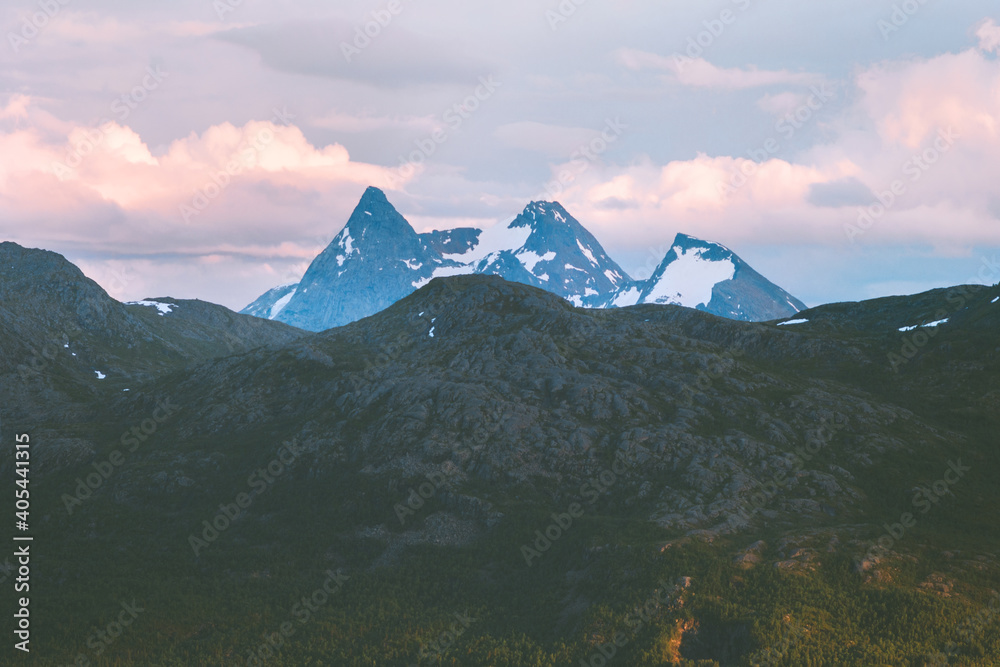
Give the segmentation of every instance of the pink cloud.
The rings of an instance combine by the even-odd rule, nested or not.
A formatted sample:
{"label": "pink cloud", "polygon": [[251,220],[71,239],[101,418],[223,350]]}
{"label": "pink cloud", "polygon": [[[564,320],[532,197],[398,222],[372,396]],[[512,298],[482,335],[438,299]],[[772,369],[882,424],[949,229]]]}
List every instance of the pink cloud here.
{"label": "pink cloud", "polygon": [[940,128],[954,127],[966,140],[983,141],[993,144],[997,143],[1000,114],[1000,69],[996,61],[987,60],[975,49],[956,54],[946,54],[927,60],[895,62],[877,65],[858,76],[857,84],[864,96],[862,107],[876,123],[884,141],[901,144],[911,149],[917,148]]}
{"label": "pink cloud", "polygon": [[979,48],[987,52],[996,52],[1000,51],[1000,26],[992,19],[987,19],[979,25],[975,33],[979,40]]}
{"label": "pink cloud", "polygon": [[[390,189],[408,184],[393,169],[354,161],[342,145],[314,146],[297,127],[274,121],[252,121],[238,127],[226,122],[177,140],[156,154],[133,129],[111,122],[99,128],[75,126],[50,117],[22,97],[13,97],[0,112],[0,233],[7,239],[68,252],[130,254],[132,264],[145,257],[159,257],[156,267],[176,262],[177,270],[164,272],[184,286],[177,296],[198,294],[196,282],[189,281],[181,267],[200,258],[215,258],[199,272],[232,265],[234,279],[220,292],[249,300],[274,280],[276,272],[287,278],[328,244],[368,184]],[[134,291],[153,287],[137,279],[117,290],[125,299],[151,295]],[[100,268],[93,261],[87,265],[96,276],[110,277],[112,267]]]}
{"label": "pink cloud", "polygon": [[[855,80],[858,101],[830,124],[837,133],[833,139],[798,155],[777,155],[759,165],[741,157],[700,155],[693,159],[657,165],[647,159],[626,167],[595,163],[558,197],[580,218],[593,224],[599,237],[616,239],[618,244],[635,249],[653,242],[666,243],[677,230],[737,244],[762,242],[789,244],[820,242],[846,245],[850,240],[845,230],[858,222],[861,205],[877,204],[880,194],[891,204],[861,236],[866,244],[928,244],[951,255],[967,251],[973,245],[1000,245],[1000,195],[996,194],[995,177],[1000,168],[1000,62],[983,55],[992,46],[993,23],[979,28],[980,48],[936,57],[880,63],[861,72]],[[810,193],[815,186],[838,183],[847,178],[871,189],[871,202],[819,205],[811,203]],[[632,68],[673,66],[667,59],[638,52],[623,56]],[[721,183],[739,184],[722,198],[717,192]],[[788,100],[769,97],[764,106],[781,106]],[[882,195],[897,187],[900,195]],[[740,178],[741,169],[753,175]]]}
{"label": "pink cloud", "polygon": [[[7,159],[0,164],[0,193],[8,200],[30,201],[33,210],[49,208],[51,213],[60,213],[58,192],[73,193],[73,200],[87,199],[108,204],[127,212],[146,212],[169,218],[200,193],[209,192],[211,200],[225,200],[230,187],[253,185],[297,190],[304,197],[311,192],[324,192],[343,184],[392,186],[394,174],[388,168],[352,161],[346,149],[337,143],[322,147],[312,146],[296,126],[286,126],[270,121],[252,121],[239,128],[227,122],[173,142],[162,155],[154,155],[136,132],[112,121],[99,128],[73,126],[57,144],[32,127],[0,132],[0,148]],[[26,115],[26,102],[16,98],[8,104],[3,117]]]}

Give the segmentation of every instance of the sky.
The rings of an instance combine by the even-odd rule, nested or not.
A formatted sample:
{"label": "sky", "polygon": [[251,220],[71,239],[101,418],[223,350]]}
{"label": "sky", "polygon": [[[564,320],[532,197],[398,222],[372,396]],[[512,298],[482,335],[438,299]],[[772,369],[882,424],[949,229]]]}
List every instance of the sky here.
{"label": "sky", "polygon": [[633,278],[648,277],[679,232],[722,243],[809,305],[912,293],[946,285],[1000,282],[1000,11],[994,1],[776,0],[556,0],[465,3],[454,0],[215,1],[1,0],[0,25],[0,239],[62,253],[117,299],[199,298],[239,309],[274,285],[295,281],[345,223],[367,185],[379,187],[418,231],[498,224],[513,217],[532,200],[557,200],[585,225]]}

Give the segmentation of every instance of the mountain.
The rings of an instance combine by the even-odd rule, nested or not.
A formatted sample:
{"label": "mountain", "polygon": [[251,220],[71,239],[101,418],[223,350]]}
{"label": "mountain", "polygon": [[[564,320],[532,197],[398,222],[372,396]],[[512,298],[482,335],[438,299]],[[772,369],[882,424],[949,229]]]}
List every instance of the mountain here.
{"label": "mountain", "polygon": [[[206,339],[168,335],[180,353],[146,347],[114,370],[135,380],[130,392],[86,391],[54,365],[20,380],[20,393],[36,386],[65,393],[67,406],[4,413],[5,434],[30,432],[32,439],[32,537],[46,548],[33,552],[32,608],[46,633],[38,664],[76,664],[89,636],[119,615],[123,601],[147,611],[112,643],[93,664],[336,664],[567,665],[609,663],[628,665],[920,665],[954,643],[954,664],[987,667],[1000,655],[1000,624],[969,621],[990,617],[1000,588],[1000,534],[993,509],[1000,505],[996,433],[1000,425],[1000,288],[974,286],[860,303],[822,306],[772,324],[740,322],[673,305],[642,304],[625,309],[585,310],[550,292],[494,276],[468,275],[433,280],[383,311],[349,325],[239,352],[227,351],[226,332],[190,308]],[[115,305],[63,264],[27,263],[14,288],[0,293],[0,313],[25,312],[22,334],[44,318],[55,326],[84,314],[93,326],[119,318],[151,333],[154,326],[179,326],[186,303],[157,298],[154,305]],[[155,416],[158,396],[180,409],[131,451],[120,437]],[[124,324],[100,338],[110,350],[136,343]],[[16,341],[4,330],[0,359],[10,369]],[[140,377],[134,370],[155,362],[173,369]],[[0,458],[0,476],[13,477],[14,456]],[[99,299],[111,319],[94,318],[98,305],[76,300]],[[55,283],[42,272],[50,265],[65,272]],[[262,331],[287,331],[277,323],[259,322]]]}
{"label": "mountain", "polygon": [[197,361],[246,352],[259,347],[284,345],[309,333],[282,324],[232,312],[227,308],[206,302],[165,297],[128,304],[119,303],[60,254],[0,242],[0,399],[5,407],[5,416],[33,414],[37,417],[62,410],[81,397],[95,400],[121,394],[153,378],[168,374]]}
{"label": "mountain", "polygon": [[[341,325],[372,315],[411,293],[420,281],[429,278],[435,269],[455,265],[442,259],[413,229],[388,201],[383,192],[375,188],[368,188],[345,226],[324,251],[314,260],[299,283],[285,292],[272,290],[270,299],[258,298],[256,310],[267,310],[269,299],[275,300],[270,310],[273,318],[303,329],[317,331]],[[281,307],[282,298],[288,298],[287,304]]]}
{"label": "mountain", "polygon": [[312,263],[299,283],[272,288],[240,312],[276,320],[307,330],[320,331],[352,322],[379,312],[435,278],[476,273],[492,275],[546,289],[580,306],[598,307],[610,293],[629,280],[627,275],[607,254],[594,237],[558,203],[532,202],[521,214],[509,222],[484,230],[465,228],[417,234],[378,188],[368,188],[342,231]]}
{"label": "mountain", "polygon": [[679,234],[657,271],[647,281],[634,281],[611,259],[594,236],[557,202],[532,201],[516,218],[484,230],[462,228],[417,234],[380,189],[369,187],[344,228],[310,266],[301,282],[271,289],[241,311],[245,314],[281,321],[306,330],[321,331],[373,315],[436,278],[469,274],[492,275],[552,292],[578,307],[608,308],[650,303],[684,305],[732,319],[764,322],[785,317],[806,307],[801,302],[763,277],[726,247]]}
{"label": "mountain", "polygon": [[628,275],[609,257],[596,239],[558,203],[540,201],[531,203],[513,221],[486,230],[479,241],[464,253],[446,255],[450,259],[471,266],[477,274],[500,276],[507,280],[539,287],[564,298],[577,306],[599,307],[608,294],[629,280]]}
{"label": "mountain", "polygon": [[662,262],[647,280],[631,282],[623,286],[605,302],[605,307],[622,307],[647,303],[680,305],[732,319],[746,321],[768,321],[789,317],[806,308],[804,304],[784,290],[763,277],[732,251],[721,244],[705,241],[683,234],[678,234]]}
{"label": "mountain", "polygon": [[294,295],[298,287],[298,283],[289,283],[270,289],[253,302],[244,308],[241,313],[273,321],[281,311],[288,303]]}

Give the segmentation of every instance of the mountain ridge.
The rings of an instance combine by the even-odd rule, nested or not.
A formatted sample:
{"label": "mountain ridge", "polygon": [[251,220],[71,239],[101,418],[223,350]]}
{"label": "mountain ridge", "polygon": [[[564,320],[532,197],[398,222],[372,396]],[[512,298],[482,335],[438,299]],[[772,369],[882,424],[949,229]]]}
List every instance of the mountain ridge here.
{"label": "mountain ridge", "polygon": [[[79,609],[51,626],[41,652],[47,664],[69,664],[85,638],[127,594],[152,611],[118,643],[137,664],[225,664],[252,651],[289,617],[289,605],[341,571],[350,578],[304,631],[285,643],[273,664],[408,664],[453,622],[452,611],[469,609],[475,624],[451,656],[453,664],[576,665],[607,648],[605,628],[628,628],[633,610],[667,582],[678,582],[684,605],[657,609],[657,620],[617,649],[620,664],[659,665],[668,644],[690,665],[752,664],[767,658],[792,619],[811,632],[801,646],[781,644],[784,664],[915,664],[954,635],[955,620],[971,616],[1000,581],[994,508],[997,504],[995,431],[1000,425],[1000,287],[966,287],[810,309],[791,321],[750,324],[667,303],[606,310],[578,308],[550,291],[487,274],[439,277],[373,316],[316,334],[168,296],[120,305],[55,254],[17,258],[1,249],[0,284],[0,314],[20,313],[19,329],[0,338],[0,388],[6,428],[31,434],[33,537],[47,547],[32,556],[41,576],[31,594],[38,609]],[[96,326],[66,341],[81,359],[59,358],[23,377],[16,372],[21,340],[78,317],[79,300],[92,297],[142,332],[101,335]],[[920,521],[916,532],[890,542],[879,538],[909,505],[915,486],[932,488],[950,460],[973,469]],[[1000,648],[995,626],[961,649],[969,665],[987,667]],[[180,410],[126,454],[121,433],[150,425],[164,401]],[[272,343],[231,346],[229,321],[254,328]],[[147,333],[153,340],[104,362],[105,380],[93,377],[93,355],[137,345]],[[921,339],[906,365],[894,372],[892,354]],[[260,470],[269,470],[262,492],[244,495]],[[919,339],[908,328],[943,319]],[[114,586],[106,579],[107,554],[115,554]],[[0,474],[14,475],[14,457],[2,458]]]}
{"label": "mountain ridge", "polygon": [[[436,278],[468,274],[491,274],[551,291],[579,307],[612,308],[651,302],[684,305],[733,319],[764,321],[783,318],[805,308],[805,304],[765,278],[725,246],[678,234],[668,253],[649,280],[635,282],[605,251],[598,240],[558,202],[532,201],[512,219],[483,230],[462,228],[418,234],[378,188],[368,187],[342,231],[312,263],[300,282],[270,289],[244,308],[241,313],[278,320],[312,331],[320,331],[371,316]],[[676,284],[693,281],[680,266],[693,263],[711,268],[693,279],[702,281],[692,289],[708,295],[699,301],[676,291]]]}

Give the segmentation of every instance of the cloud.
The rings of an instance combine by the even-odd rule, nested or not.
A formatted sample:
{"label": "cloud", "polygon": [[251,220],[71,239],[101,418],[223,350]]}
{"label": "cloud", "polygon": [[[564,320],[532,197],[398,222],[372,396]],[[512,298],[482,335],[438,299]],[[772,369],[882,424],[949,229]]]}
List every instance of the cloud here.
{"label": "cloud", "polygon": [[[678,230],[730,243],[815,244],[846,246],[851,238],[845,231],[860,220],[861,211],[882,199],[889,204],[856,242],[880,245],[929,246],[952,256],[976,246],[1000,245],[1000,228],[996,223],[995,174],[1000,172],[1000,63],[977,48],[957,53],[881,62],[859,72],[848,97],[855,101],[829,121],[826,140],[796,155],[775,155],[760,164],[737,156],[700,154],[693,158],[657,164],[647,157],[630,165],[593,164],[558,196],[580,219],[592,223],[599,238],[613,238],[616,245],[634,250],[650,243],[665,243]],[[777,113],[797,100],[793,93],[765,97],[758,105]]]}
{"label": "cloud", "polygon": [[29,96],[21,94],[13,94],[10,98],[6,106],[0,109],[0,120],[15,119],[22,119],[27,118],[28,107],[32,101]]}
{"label": "cloud", "polygon": [[869,187],[854,177],[847,177],[840,180],[811,184],[807,202],[818,207],[837,208],[847,206],[867,206],[876,200],[876,196]]}
{"label": "cloud", "polygon": [[443,125],[433,116],[382,116],[364,113],[354,114],[333,111],[322,116],[310,119],[310,125],[346,133],[355,133],[368,132],[391,129],[417,130],[429,133]]}
{"label": "cloud", "polygon": [[[249,48],[257,52],[266,65],[280,71],[356,82],[377,87],[396,88],[429,84],[468,85],[495,68],[476,55],[465,52],[452,41],[433,40],[408,30],[401,25],[389,24],[374,38],[357,42],[359,27],[340,19],[326,19],[315,21],[298,21],[234,29],[215,34],[217,39]],[[356,44],[368,44],[358,50]],[[345,46],[350,53],[345,56]]]}
{"label": "cloud", "polygon": [[956,127],[965,140],[977,140],[995,144],[1000,136],[1000,100],[994,92],[1000,84],[1000,68],[996,61],[986,59],[976,49],[954,54],[946,54],[925,60],[897,61],[875,65],[858,75],[857,86],[863,94],[862,108],[876,124],[883,141],[900,144],[915,150],[941,128]]}
{"label": "cloud", "polygon": [[979,40],[979,48],[986,52],[991,52],[995,53],[1000,52],[1000,26],[992,19],[987,19],[979,25],[975,33]]}
{"label": "cloud", "polygon": [[494,136],[507,146],[520,149],[539,152],[550,157],[565,158],[600,135],[601,131],[588,128],[567,127],[531,121],[523,121],[499,126],[494,132]]}
{"label": "cloud", "polygon": [[781,93],[773,94],[766,94],[757,101],[757,106],[764,112],[777,117],[784,117],[800,108],[808,102],[810,95],[809,93],[803,93],[786,91]]}
{"label": "cloud", "polygon": [[685,86],[733,90],[779,85],[810,85],[822,82],[823,77],[816,74],[783,70],[762,70],[753,65],[746,68],[720,68],[701,58],[694,59],[677,54],[667,57],[632,49],[621,49],[616,54],[617,61],[626,68],[637,71],[652,69],[669,72],[673,80]]}
{"label": "cloud", "polygon": [[[31,127],[9,127],[0,133],[0,221],[0,234],[17,241],[29,233],[33,243],[74,249],[91,254],[109,252],[145,257],[172,255],[177,257],[232,256],[302,260],[315,254],[318,230],[331,237],[368,184],[389,188],[404,185],[389,168],[354,161],[342,145],[313,146],[297,127],[273,119],[236,126],[225,122],[172,142],[163,152],[154,154],[135,130],[110,122],[99,128],[74,126],[60,137]],[[17,106],[19,115],[43,115],[19,98],[6,107]]]}

